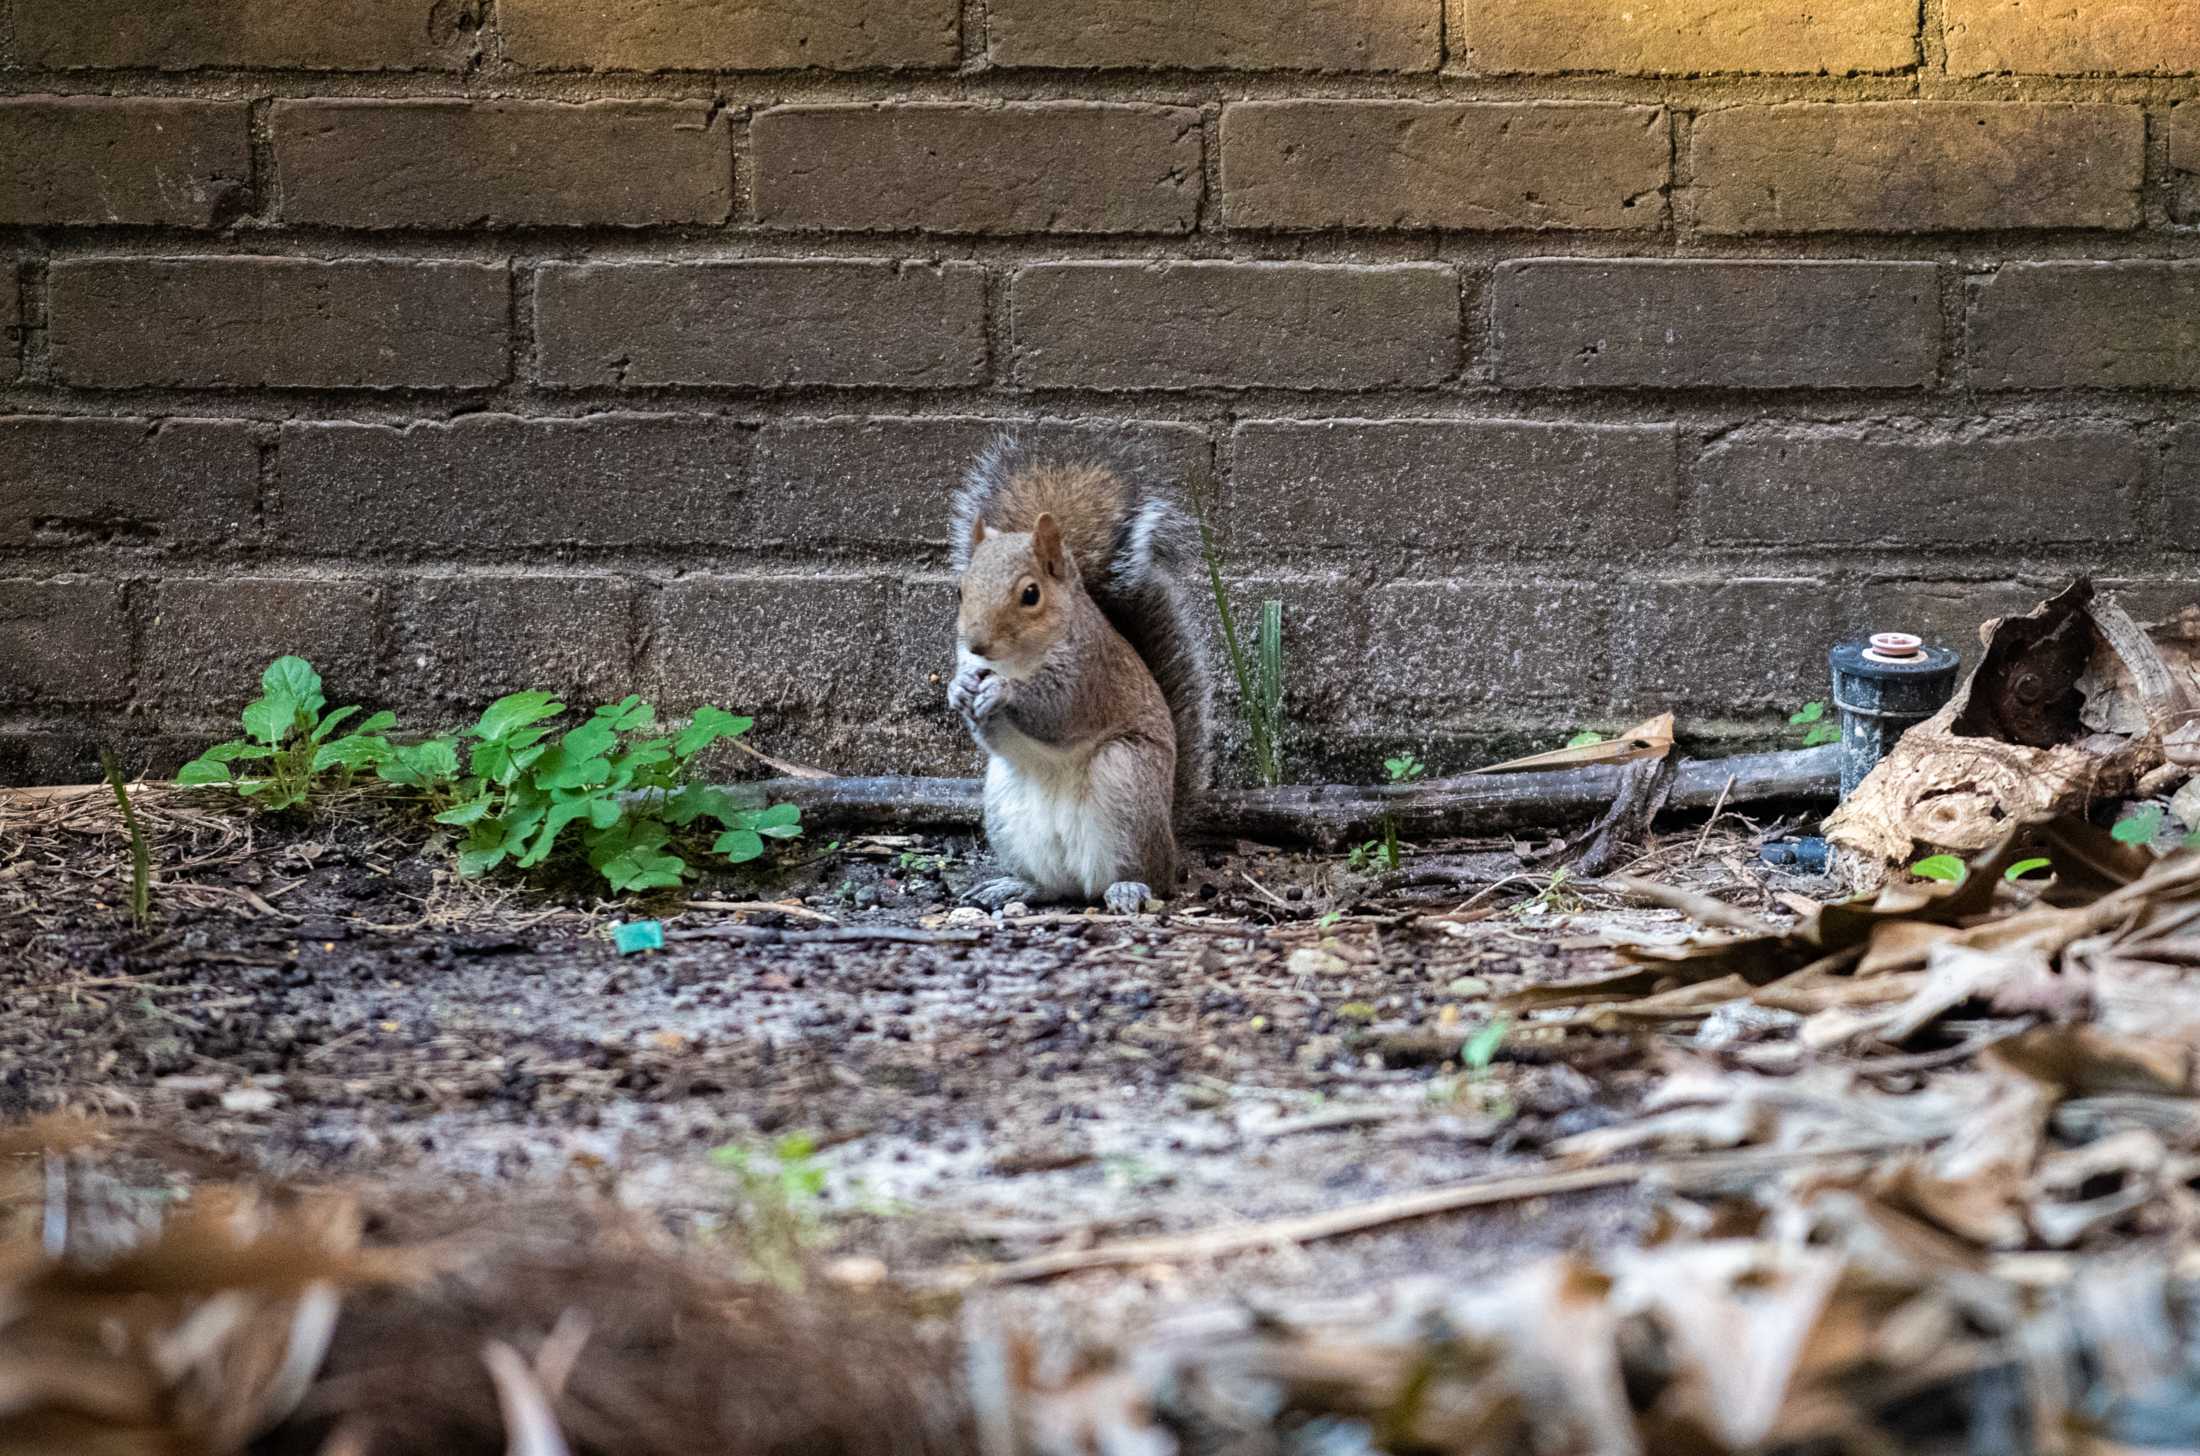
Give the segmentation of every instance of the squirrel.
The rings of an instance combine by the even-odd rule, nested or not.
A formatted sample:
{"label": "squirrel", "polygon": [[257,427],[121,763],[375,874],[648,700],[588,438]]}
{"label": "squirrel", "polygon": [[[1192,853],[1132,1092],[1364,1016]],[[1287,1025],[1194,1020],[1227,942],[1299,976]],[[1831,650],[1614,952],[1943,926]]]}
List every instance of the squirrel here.
{"label": "squirrel", "polygon": [[1012,434],[999,437],[971,468],[952,505],[952,561],[960,577],[956,670],[947,699],[989,759],[983,789],[987,840],[1010,876],[979,885],[964,898],[993,910],[1014,900],[1098,900],[1114,913],[1131,914],[1174,891],[1177,858],[1176,817],[1206,784],[1212,676],[1186,586],[1198,549],[1195,525],[1135,451],[1099,442],[1047,446]]}

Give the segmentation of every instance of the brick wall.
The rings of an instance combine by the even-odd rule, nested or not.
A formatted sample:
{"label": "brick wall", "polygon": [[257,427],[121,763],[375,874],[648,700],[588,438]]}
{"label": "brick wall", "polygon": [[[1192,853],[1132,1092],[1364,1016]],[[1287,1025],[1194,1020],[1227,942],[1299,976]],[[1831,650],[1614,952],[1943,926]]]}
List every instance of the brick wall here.
{"label": "brick wall", "polygon": [[1818,691],[1828,638],[1869,625],[1954,633],[2074,568],[2129,582],[2148,611],[2176,602],[2200,547],[2200,0],[744,0],[0,0],[0,327],[0,779],[83,776],[99,741],[169,765],[278,650],[313,655],[337,692],[437,718],[524,683],[756,709],[772,746],[850,768],[959,769],[970,757],[939,709],[950,617],[941,500],[952,475],[1000,420],[1140,435],[1211,488],[1241,586],[1286,601],[1305,771],[1347,768],[1409,740],[1443,765],[1524,737],[1676,706],[1701,733],[1743,735]]}

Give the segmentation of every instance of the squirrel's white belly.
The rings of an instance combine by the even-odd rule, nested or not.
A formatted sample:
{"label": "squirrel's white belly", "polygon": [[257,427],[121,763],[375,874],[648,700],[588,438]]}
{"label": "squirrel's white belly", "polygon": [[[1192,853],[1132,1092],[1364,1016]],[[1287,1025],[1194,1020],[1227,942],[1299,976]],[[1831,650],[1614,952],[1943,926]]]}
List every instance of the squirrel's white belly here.
{"label": "squirrel's white belly", "polygon": [[985,825],[991,846],[1010,871],[1050,897],[1097,899],[1121,877],[1130,855],[1117,830],[1112,832],[1089,798],[1090,776],[1084,757],[1064,755],[1054,761],[1019,765],[996,753],[989,758],[985,784]]}

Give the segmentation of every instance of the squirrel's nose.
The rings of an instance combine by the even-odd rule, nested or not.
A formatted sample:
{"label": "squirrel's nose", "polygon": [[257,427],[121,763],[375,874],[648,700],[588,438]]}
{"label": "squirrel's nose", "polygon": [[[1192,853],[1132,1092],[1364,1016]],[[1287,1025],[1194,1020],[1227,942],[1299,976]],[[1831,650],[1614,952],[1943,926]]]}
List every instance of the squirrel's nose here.
{"label": "squirrel's nose", "polygon": [[991,660],[990,643],[985,641],[974,640],[967,643],[967,649],[974,657]]}

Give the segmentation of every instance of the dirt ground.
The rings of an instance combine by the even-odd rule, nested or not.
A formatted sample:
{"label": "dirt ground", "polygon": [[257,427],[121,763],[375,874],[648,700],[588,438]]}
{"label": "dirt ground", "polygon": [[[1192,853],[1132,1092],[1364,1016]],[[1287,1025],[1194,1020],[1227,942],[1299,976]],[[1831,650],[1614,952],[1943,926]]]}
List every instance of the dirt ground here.
{"label": "dirt ground", "polygon": [[[1172,913],[1127,920],[1080,914],[952,915],[955,892],[982,872],[969,841],[812,836],[766,877],[722,876],[640,905],[605,906],[582,885],[518,888],[457,882],[447,853],[358,799],[300,821],[260,817],[179,790],[140,790],[155,857],[151,924],[129,921],[127,839],[106,791],[12,793],[0,853],[0,1117],[70,1106],[174,1127],[212,1165],[307,1179],[369,1180],[389,1203],[488,1191],[606,1196],[706,1243],[756,1215],[757,1169],[790,1134],[813,1139],[824,1192],[769,1199],[807,1258],[911,1280],[1132,1235],[1221,1228],[1360,1202],[1532,1161],[1542,1143],[1626,1116],[1648,1079],[1626,1034],[1510,1032],[1485,1068],[1462,1068],[1459,1053],[1503,992],[1612,965],[1618,943],[1682,939],[1689,927],[1674,910],[1634,909],[1525,864],[1541,843],[1418,846],[1397,876],[1354,872],[1341,857],[1244,844],[1201,844]],[[1634,1194],[1610,1190],[1509,1204],[1213,1260],[1084,1273],[1047,1290],[1134,1309],[1209,1292],[1331,1294],[1425,1273],[1469,1280],[1545,1251],[1626,1239],[1645,1214]],[[1747,825],[1672,830],[1642,868],[1766,910],[1775,891],[1812,887],[1757,863]],[[622,956],[610,939],[615,917],[661,916],[665,948]]]}

